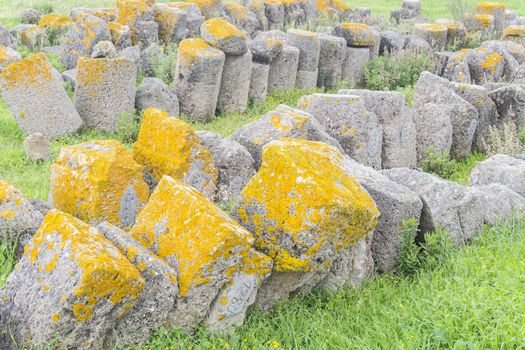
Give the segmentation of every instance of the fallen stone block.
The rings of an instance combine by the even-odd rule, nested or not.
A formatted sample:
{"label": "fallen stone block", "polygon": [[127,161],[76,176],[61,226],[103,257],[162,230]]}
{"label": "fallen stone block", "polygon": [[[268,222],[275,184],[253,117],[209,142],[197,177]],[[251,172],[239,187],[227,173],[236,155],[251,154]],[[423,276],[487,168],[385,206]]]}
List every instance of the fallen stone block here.
{"label": "fallen stone block", "polygon": [[146,21],[153,21],[154,17],[151,5],[153,5],[146,0],[117,0],[116,7],[116,22],[128,27],[131,31],[131,40],[133,45],[138,45],[139,42],[137,33],[138,29],[137,25],[141,22]]}
{"label": "fallen stone block", "polygon": [[[191,187],[165,175],[160,182],[130,233],[130,235],[178,270],[179,295],[180,299],[176,305],[177,325],[192,330],[205,319],[208,326],[215,331],[221,331],[244,319],[244,315],[259,287],[271,270],[271,260],[254,251],[252,245],[254,240],[252,235]],[[225,306],[224,312],[218,312],[218,305]],[[217,306],[215,302],[220,294]],[[245,281],[246,287],[242,288]]]}
{"label": "fallen stone block", "polygon": [[207,198],[213,199],[215,195],[218,173],[208,149],[200,144],[200,139],[190,126],[177,118],[171,117],[165,112],[151,108],[144,112],[142,122],[137,141],[133,147],[133,158],[144,167],[144,171],[150,179],[150,187],[154,187],[161,179],[165,175],[193,186]]}
{"label": "fallen stone block", "polygon": [[137,112],[138,112],[152,108],[159,109],[167,113],[172,116],[179,116],[179,101],[177,95],[161,80],[157,78],[145,78],[137,90],[135,100],[135,105]]}
{"label": "fallen stone block", "polygon": [[503,77],[505,68],[505,58],[493,50],[486,48],[479,48],[470,50],[469,50],[467,55],[471,77],[474,82],[479,85],[482,85],[486,83],[497,82]]}
{"label": "fallen stone block", "polygon": [[40,133],[49,138],[53,138],[76,132],[82,124],[81,119],[63,87],[62,79],[53,74],[51,65],[44,53],[38,53],[6,67],[0,73],[0,85],[3,98],[6,102],[11,113],[22,130],[28,134]]}
{"label": "fallen stone block", "polygon": [[509,122],[514,123],[519,130],[525,123],[525,88],[520,85],[507,85],[491,91],[488,95],[494,102],[496,106],[498,114],[497,122],[493,124],[503,128]]}
{"label": "fallen stone block", "polygon": [[486,160],[477,164],[470,176],[470,183],[472,186],[477,185],[485,185],[497,183],[507,186],[508,188],[522,196],[525,196],[525,160],[520,159],[501,154],[499,154],[489,158]]}
{"label": "fallen stone block", "polygon": [[473,186],[468,189],[470,193],[479,197],[479,201],[483,204],[482,206],[484,221],[485,224],[494,225],[503,220],[511,216],[515,212],[522,212],[525,208],[525,198],[504,185],[497,183],[492,183],[492,184]]}
{"label": "fallen stone block", "polygon": [[142,178],[141,166],[134,161],[131,154],[123,145],[113,140],[93,141],[63,148],[56,163],[52,167],[50,201],[54,207],[77,217],[91,224],[96,224],[106,221],[125,228],[134,224],[136,217],[148,199],[149,192],[148,187]]}
{"label": "fallen stone block", "polygon": [[91,58],[115,58],[116,56],[116,49],[112,42],[110,41],[100,41],[94,46],[91,54]]}
{"label": "fallen stone block", "polygon": [[221,18],[214,18],[204,22],[201,26],[201,36],[210,45],[222,51],[227,55],[244,55],[247,50],[246,35],[226,20]]}

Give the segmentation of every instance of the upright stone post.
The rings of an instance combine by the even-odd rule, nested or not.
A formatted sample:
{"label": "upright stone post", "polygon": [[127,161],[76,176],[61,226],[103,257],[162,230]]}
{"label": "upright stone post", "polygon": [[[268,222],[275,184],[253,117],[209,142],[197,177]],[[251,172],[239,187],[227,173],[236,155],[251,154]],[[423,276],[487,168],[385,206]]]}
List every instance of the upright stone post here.
{"label": "upright stone post", "polygon": [[298,48],[300,53],[299,57],[298,68],[295,85],[298,89],[308,89],[316,87],[317,83],[318,69],[320,50],[320,41],[318,36],[316,33],[308,31],[295,29],[289,29],[286,35],[287,43],[292,46]]}

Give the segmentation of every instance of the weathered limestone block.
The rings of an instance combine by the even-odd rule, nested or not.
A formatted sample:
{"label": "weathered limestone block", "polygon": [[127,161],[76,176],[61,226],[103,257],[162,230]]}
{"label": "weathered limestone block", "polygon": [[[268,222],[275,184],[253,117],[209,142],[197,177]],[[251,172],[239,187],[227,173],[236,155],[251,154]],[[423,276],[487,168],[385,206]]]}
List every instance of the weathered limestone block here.
{"label": "weathered limestone block", "polygon": [[444,154],[450,154],[452,143],[453,128],[450,116],[451,112],[449,107],[441,104],[431,103],[427,103],[414,109],[413,119],[416,127],[416,140],[417,162],[419,165],[424,161],[431,151],[439,155]]}
{"label": "weathered limestone block", "polygon": [[26,158],[36,162],[43,162],[48,161],[51,157],[49,142],[46,137],[39,133],[29,135],[25,138],[23,146]]}
{"label": "weathered limestone block", "polygon": [[143,289],[144,281],[139,272],[100,232],[70,215],[57,210],[52,210],[45,216],[42,224],[30,243],[24,249],[25,253],[7,280],[4,297],[0,301],[0,309],[4,309],[0,316],[0,346],[4,349],[14,348],[10,338],[13,337],[17,345],[29,348],[42,348],[46,347],[96,349],[103,348],[105,339],[121,318],[125,317]]}
{"label": "weathered limestone block", "polygon": [[252,62],[251,67],[251,76],[250,85],[249,89],[248,96],[253,102],[255,104],[265,101],[268,93],[268,83],[270,66],[266,64],[256,63],[258,62]]}
{"label": "weathered limestone block", "polygon": [[147,185],[142,179],[141,166],[134,161],[131,154],[123,145],[113,140],[94,141],[63,148],[56,163],[52,167],[50,201],[54,207],[77,217],[91,224],[96,224],[106,221],[125,228],[134,224],[136,217],[148,199],[149,191]]}
{"label": "weathered limestone block", "polygon": [[139,22],[148,21],[152,21],[154,17],[153,12],[150,6],[153,5],[146,0],[117,0],[116,6],[117,10],[116,15],[116,22],[120,23],[121,25],[128,26],[131,31],[131,39],[134,46],[138,44],[137,30],[138,30],[137,26]]}
{"label": "weathered limestone block", "polygon": [[22,194],[20,191],[7,182],[0,180],[0,232],[2,232],[2,239],[6,244],[15,245],[17,258],[21,255],[23,246],[28,243],[31,238],[37,231],[42,221],[42,216]]}
{"label": "weathered limestone block", "polygon": [[175,311],[175,307],[179,294],[176,271],[165,262],[125,232],[105,221],[97,226],[97,230],[104,235],[106,239],[113,243],[140,273],[145,282],[141,293],[128,313],[128,315],[119,321],[106,341],[104,346],[111,348],[116,345],[120,346],[144,343],[151,337],[152,333],[162,327],[170,329],[175,326],[178,315]]}
{"label": "weathered limestone block", "polygon": [[289,107],[285,105],[281,105],[257,120],[242,127],[233,134],[230,138],[244,146],[250,153],[255,161],[255,168],[258,169],[261,163],[262,151],[264,146],[270,142],[284,137],[289,138],[304,139],[323,142],[332,145],[342,151],[342,149],[337,140],[326,133],[321,125],[314,117],[306,112]]}
{"label": "weathered limestone block", "polygon": [[381,55],[392,54],[398,52],[403,49],[404,40],[402,36],[398,32],[391,30],[387,31],[380,32],[380,49],[379,54]]}
{"label": "weathered limestone block", "polygon": [[94,46],[91,54],[91,58],[115,58],[116,56],[116,49],[112,42],[110,41],[100,41]]}
{"label": "weathered limestone block", "polygon": [[342,73],[342,79],[345,81],[352,82],[359,86],[364,83],[365,75],[365,67],[370,58],[369,50],[368,48],[350,47],[345,47],[345,57],[343,62]]}
{"label": "weathered limestone block", "polygon": [[222,0],[193,0],[189,2],[191,2],[198,6],[203,16],[207,19],[222,17],[224,13],[223,4]]}
{"label": "weathered limestone block", "polygon": [[444,26],[447,28],[447,43],[451,43],[458,42],[464,39],[467,34],[467,30],[465,26],[462,22],[448,19],[439,19],[434,22]]}
{"label": "weathered limestone block", "polygon": [[433,49],[428,42],[421,38],[414,35],[410,35],[406,37],[402,48],[406,51],[417,54],[421,54],[431,56],[435,53]]}
{"label": "weathered limestone block", "polygon": [[444,52],[436,54],[441,58],[442,62],[440,71],[439,75],[444,78],[454,82],[472,84],[472,79],[470,73],[470,69],[468,63],[467,55],[464,51],[462,51],[452,53]]}
{"label": "weathered limestone block", "polygon": [[446,26],[439,24],[423,23],[419,23],[414,26],[415,31],[415,35],[420,37],[426,41],[435,49],[442,49],[446,46],[447,40],[447,33],[448,31]]}
{"label": "weathered limestone block", "polygon": [[264,29],[261,26],[259,19],[255,13],[249,10],[249,8],[234,2],[226,1],[224,5],[225,12],[228,17],[230,22],[236,27],[245,32],[251,37],[253,37]]}
{"label": "weathered limestone block", "polygon": [[342,38],[326,34],[320,34],[318,35],[320,42],[320,51],[318,69],[317,87],[333,88],[341,80],[342,74],[342,68],[345,57],[346,41]]}
{"label": "weathered limestone block", "polygon": [[112,41],[116,48],[123,49],[132,46],[131,37],[131,31],[129,27],[121,24],[117,22],[108,22],[108,28],[110,31]]}
{"label": "weathered limestone block", "polygon": [[170,117],[166,112],[151,108],[144,112],[137,142],[133,145],[133,155],[136,161],[144,166],[144,170],[149,176],[153,185],[159,182],[163,176],[167,175],[190,185],[194,187],[210,200],[215,196],[218,173],[208,149],[200,144],[200,139],[192,128],[182,121],[174,117]]}
{"label": "weathered limestone block", "polygon": [[30,8],[28,8],[21,11],[20,16],[21,22],[24,24],[37,24],[41,16],[43,15],[42,12],[36,9]]}
{"label": "weathered limestone block", "polygon": [[505,155],[499,154],[477,164],[470,176],[470,185],[485,185],[497,183],[502,184],[520,195],[525,197],[525,160],[520,159]]}
{"label": "weathered limestone block", "polygon": [[317,33],[296,29],[288,29],[286,36],[286,41],[288,45],[298,48],[300,53],[298,64],[298,68],[295,85],[298,89],[310,89],[316,87],[317,83],[320,49],[320,41]]}
{"label": "weathered limestone block", "polygon": [[188,36],[189,30],[187,27],[187,19],[186,12],[183,10],[163,3],[159,3],[152,6],[155,21],[158,23],[158,33],[160,41],[165,44],[177,43]]}
{"label": "weathered limestone block", "polygon": [[344,38],[347,42],[348,47],[372,47],[376,45],[377,37],[377,33],[370,27],[366,24],[362,23],[347,23],[345,22],[335,27],[333,31],[333,35],[338,36]]}
{"label": "weathered limestone block", "polygon": [[516,61],[517,65],[523,65],[525,62],[525,47],[521,44],[511,41],[490,40],[482,43],[480,47],[485,47],[494,49],[497,53],[507,53],[513,56]]}
{"label": "weathered limestone block", "polygon": [[176,89],[180,103],[180,110],[187,115],[190,120],[203,122],[210,121],[215,114],[220,87],[223,68],[225,60],[225,56],[223,52],[214,48],[201,39],[185,39],[179,44],[178,53],[176,80]]}
{"label": "weathered limestone block", "polygon": [[184,12],[186,16],[186,24],[188,31],[188,37],[198,37],[200,33],[200,27],[205,20],[200,9],[196,4],[189,2],[170,2],[166,5],[180,10]]}
{"label": "weathered limestone block", "polygon": [[161,80],[157,78],[145,78],[137,90],[136,94],[135,103],[136,110],[139,112],[151,108],[159,109],[167,113],[172,116],[179,116],[179,101],[177,95]]}
{"label": "weathered limestone block", "polygon": [[22,55],[20,53],[13,49],[9,47],[5,46],[0,46],[0,72],[4,67],[16,62],[20,61],[22,59]]}
{"label": "weathered limestone block", "polygon": [[253,56],[252,60],[257,63],[269,65],[281,52],[285,43],[285,32],[275,31],[271,31],[263,32],[256,36],[254,40],[248,41],[248,46]]}
{"label": "weathered limestone block", "polygon": [[468,191],[474,195],[478,196],[479,200],[482,204],[483,218],[485,224],[493,225],[497,224],[499,220],[503,220],[509,217],[514,212],[523,212],[525,209],[525,198],[506,186],[498,183],[493,183],[491,184],[468,187]]}
{"label": "weathered limestone block", "polygon": [[68,31],[64,34],[64,38],[61,47],[61,62],[69,69],[75,68],[80,57],[88,57],[90,56],[94,46],[100,41],[111,40],[111,34],[107,23],[103,20],[101,18],[90,15],[82,15],[77,20],[74,25],[70,27]]}
{"label": "weathered limestone block", "polygon": [[494,30],[494,16],[487,14],[476,14],[468,13],[464,15],[463,21],[466,27],[469,32],[479,32],[486,33]]}
{"label": "weathered limestone block", "polygon": [[523,44],[525,41],[525,25],[510,25],[504,29],[501,40],[506,40],[513,41],[519,44]]}
{"label": "weathered limestone block", "polygon": [[268,30],[283,30],[285,22],[285,10],[282,1],[278,0],[264,0],[265,15],[267,19],[268,23]]}
{"label": "weathered limestone block", "polygon": [[87,127],[99,130],[108,131],[115,131],[118,127],[119,120],[124,113],[131,113],[135,105],[135,88],[137,69],[133,61],[127,58],[120,57],[115,59],[105,58],[94,59],[88,58],[81,58],[78,63],[75,106],[84,122]]}
{"label": "weathered limestone block", "polygon": [[505,23],[505,12],[506,8],[503,3],[495,2],[479,2],[476,6],[476,12],[479,14],[487,14],[493,16],[494,20],[494,27],[496,31],[500,32],[504,29]]}
{"label": "weathered limestone block", "polygon": [[[252,247],[254,237],[193,188],[165,175],[160,182],[138,219],[130,234],[143,245],[151,250],[170,265],[178,270],[178,279],[180,300],[176,305],[177,325],[191,330],[209,316],[206,322],[212,330],[222,330],[243,319],[246,309],[250,306],[259,287],[271,270],[271,263],[268,258],[255,252]],[[246,290],[242,285],[246,282]]]}
{"label": "weathered limestone block", "polygon": [[495,104],[498,112],[498,116],[497,120],[494,124],[500,127],[504,127],[504,125],[510,122],[515,124],[519,130],[525,123],[525,88],[521,85],[508,85],[495,89],[488,94]]}
{"label": "weathered limestone block", "polygon": [[221,18],[214,18],[204,22],[201,26],[201,37],[212,46],[222,51],[227,55],[241,55],[245,54],[247,50],[246,35],[226,20]]}
{"label": "weathered limestone block", "polygon": [[377,116],[366,109],[361,98],[355,95],[327,94],[312,94],[314,95],[304,96],[298,101],[298,107],[313,115],[325,129],[329,135],[338,140],[342,147],[345,153],[360,163],[377,169],[381,169],[382,139],[382,129]]}
{"label": "weathered limestone block", "polygon": [[505,62],[504,57],[492,50],[487,48],[480,48],[469,50],[467,56],[472,79],[476,84],[481,85],[486,83],[497,82],[503,77],[505,66]]}
{"label": "weathered limestone block", "polygon": [[217,190],[216,201],[224,205],[231,205],[236,201],[242,190],[247,183],[255,174],[255,162],[253,158],[246,148],[237,142],[227,138],[223,138],[220,136],[211,132],[202,130],[203,131],[197,131],[201,144],[208,149],[213,159],[215,167],[218,169],[219,174],[217,184]]}
{"label": "weathered limestone block", "polygon": [[252,63],[252,52],[248,50],[242,55],[226,55],[225,58],[217,104],[217,110],[222,113],[242,113],[246,110],[248,103],[248,98],[251,79]]}
{"label": "weathered limestone block", "polygon": [[268,309],[274,306],[277,301],[286,299],[293,293],[304,293],[313,288],[328,274],[334,260],[344,251],[351,248],[354,244],[374,229],[379,213],[372,199],[353,177],[348,174],[348,170],[343,161],[343,155],[334,147],[324,143],[284,138],[264,146],[262,164],[258,173],[243,189],[236,213],[239,222],[255,235],[257,249],[270,256],[274,262],[274,270],[267,283],[262,286],[257,296],[257,305],[263,309]]}
{"label": "weathered limestone block", "polygon": [[381,171],[393,181],[405,186],[419,194],[423,204],[423,208],[419,226],[418,241],[424,241],[424,234],[441,229],[454,240],[457,245],[466,243],[476,235],[482,233],[483,223],[483,205],[478,196],[472,194],[465,187],[444,180],[434,175],[412,169],[400,168]]}
{"label": "weathered limestone block", "polygon": [[142,49],[146,48],[153,44],[159,44],[159,24],[153,20],[148,21],[140,21],[136,22],[136,38],[138,46]]}
{"label": "weathered limestone block", "polygon": [[11,113],[16,120],[20,128],[27,134],[40,133],[49,138],[53,138],[76,132],[82,124],[81,119],[63,87],[62,79],[53,74],[51,65],[46,55],[41,52],[3,68],[0,74],[0,89]]}
{"label": "weathered limestone block", "polygon": [[339,90],[339,94],[360,96],[365,108],[377,116],[383,131],[381,160],[382,168],[407,167],[412,168],[416,166],[416,130],[412,114],[406,105],[404,95],[397,92],[390,92],[363,90]]}
{"label": "weathered limestone block", "polygon": [[[32,25],[22,24],[16,26],[11,29],[13,35],[3,39],[4,40],[0,39],[0,45],[7,46],[16,49],[16,44],[17,42],[22,44],[34,51],[39,50],[43,48],[46,35],[45,29],[36,25]],[[9,32],[6,27],[0,26],[0,34],[2,34],[4,27],[8,34]]]}

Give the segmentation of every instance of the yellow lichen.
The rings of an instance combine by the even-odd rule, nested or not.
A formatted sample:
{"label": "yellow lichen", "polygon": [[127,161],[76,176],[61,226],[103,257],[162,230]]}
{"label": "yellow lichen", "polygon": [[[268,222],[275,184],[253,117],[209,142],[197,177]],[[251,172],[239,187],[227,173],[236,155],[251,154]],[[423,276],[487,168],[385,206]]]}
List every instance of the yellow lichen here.
{"label": "yellow lichen", "polygon": [[493,73],[495,72],[498,66],[504,59],[502,56],[496,53],[492,53],[492,54],[487,55],[484,61],[484,62],[481,63],[481,67]]}
{"label": "yellow lichen", "polygon": [[136,33],[136,22],[147,13],[151,12],[151,1],[145,0],[117,0],[117,13],[116,22],[129,27],[132,33],[132,43],[137,45],[138,39]]}
{"label": "yellow lichen", "polygon": [[227,11],[230,15],[231,16],[239,20],[244,20],[248,18],[249,13],[249,9],[246,7],[234,2],[226,1],[224,5]]}
{"label": "yellow lichen", "polygon": [[222,40],[234,37],[239,37],[246,40],[246,35],[225,19],[221,18],[213,18],[206,21],[202,24],[201,29],[205,31],[209,34],[213,36],[217,40]]}
{"label": "yellow lichen", "polygon": [[149,193],[149,189],[142,177],[142,167],[133,160],[131,152],[118,142],[113,140],[106,140],[102,141],[91,141],[86,143],[63,148],[57,162],[52,168],[53,177],[51,187],[51,194],[55,207],[78,217],[88,222],[98,223],[104,220],[117,225],[121,225],[120,213],[123,196],[131,190],[140,203],[146,203]]}
{"label": "yellow lichen", "polygon": [[205,58],[219,55],[223,55],[222,51],[216,49],[211,46],[204,40],[200,38],[191,38],[189,39],[184,39],[179,43],[178,52],[180,63],[183,67],[189,67],[200,62],[201,58]]}
{"label": "yellow lichen", "polygon": [[39,26],[49,28],[56,30],[60,30],[67,26],[71,25],[73,22],[68,16],[57,14],[48,14],[41,17],[38,23]]}
{"label": "yellow lichen", "polygon": [[446,26],[442,24],[430,23],[417,23],[419,24],[415,24],[415,28],[418,29],[429,32],[435,33],[435,32],[439,33],[448,31]]}
{"label": "yellow lichen", "polygon": [[60,313],[56,313],[52,315],[51,318],[52,321],[57,322],[59,319],[60,321],[61,316]]}
{"label": "yellow lichen", "polygon": [[481,14],[492,14],[496,11],[500,11],[504,12],[506,8],[504,4],[503,3],[495,2],[478,2],[476,6],[476,11]]}
{"label": "yellow lichen", "polygon": [[370,27],[366,24],[362,23],[350,23],[346,22],[341,24],[341,27],[348,30],[352,32],[359,32],[370,29],[368,28]]}
{"label": "yellow lichen", "polygon": [[505,39],[509,37],[515,37],[520,38],[525,36],[525,26],[523,25],[510,25],[504,29],[502,36],[502,39]]}
{"label": "yellow lichen", "polygon": [[4,67],[0,73],[0,84],[4,89],[23,88],[34,88],[41,89],[45,84],[53,79],[52,72],[52,68],[48,59],[44,53],[40,52],[36,54]]}

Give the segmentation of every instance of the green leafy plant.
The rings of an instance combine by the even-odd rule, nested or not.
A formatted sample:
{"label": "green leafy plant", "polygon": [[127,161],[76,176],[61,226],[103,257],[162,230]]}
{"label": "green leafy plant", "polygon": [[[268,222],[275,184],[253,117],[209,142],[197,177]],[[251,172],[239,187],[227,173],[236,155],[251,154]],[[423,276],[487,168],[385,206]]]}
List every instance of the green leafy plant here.
{"label": "green leafy plant", "polygon": [[16,256],[15,254],[18,242],[15,240],[8,239],[10,234],[8,230],[4,230],[0,232],[0,288],[2,288],[5,284],[7,277],[14,267],[16,263]]}
{"label": "green leafy plant", "polygon": [[415,218],[412,218],[403,222],[400,234],[400,252],[398,265],[395,272],[400,275],[414,275],[421,266],[421,262],[419,257],[420,251],[420,247],[416,245],[415,240],[417,234],[418,222]]}
{"label": "green leafy plant", "polygon": [[424,161],[422,164],[422,168],[425,172],[432,173],[442,178],[462,184],[467,185],[469,181],[470,174],[471,172],[478,162],[485,160],[487,156],[482,153],[474,152],[468,157],[460,161],[453,159],[451,159],[449,153],[439,154],[431,149],[427,151]]}
{"label": "green leafy plant", "polygon": [[506,154],[511,156],[515,156],[521,154],[525,154],[525,128],[519,131],[514,122],[509,122],[501,127],[489,127],[489,131],[486,143],[487,154],[490,156],[497,154]]}
{"label": "green leafy plant", "polygon": [[123,113],[119,119],[117,131],[117,135],[121,142],[126,144],[130,144],[134,143],[137,139],[140,128],[141,118],[134,110],[130,113]]}
{"label": "green leafy plant", "polygon": [[171,86],[174,80],[175,76],[176,66],[178,55],[177,46],[174,44],[169,44],[163,48],[164,52],[157,60],[156,64],[154,66],[154,73],[156,77],[162,80],[167,84]]}

